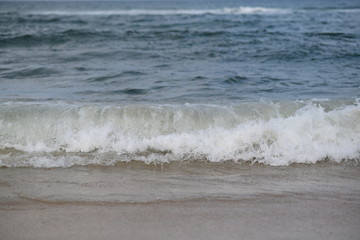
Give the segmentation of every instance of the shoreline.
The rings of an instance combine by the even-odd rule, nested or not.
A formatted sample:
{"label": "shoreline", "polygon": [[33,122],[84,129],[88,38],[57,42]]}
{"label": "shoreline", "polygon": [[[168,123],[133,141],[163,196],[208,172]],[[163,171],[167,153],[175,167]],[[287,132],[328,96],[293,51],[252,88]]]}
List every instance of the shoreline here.
{"label": "shoreline", "polygon": [[119,164],[111,167],[91,166],[45,169],[23,168],[0,168],[0,239],[9,240],[75,239],[79,240],[98,239],[204,239],[208,240],[217,239],[327,239],[356,239],[360,234],[360,165],[353,163],[340,163],[297,164],[286,167],[274,167],[257,164],[221,164],[194,162],[165,164],[161,166],[141,164],[135,162]]}

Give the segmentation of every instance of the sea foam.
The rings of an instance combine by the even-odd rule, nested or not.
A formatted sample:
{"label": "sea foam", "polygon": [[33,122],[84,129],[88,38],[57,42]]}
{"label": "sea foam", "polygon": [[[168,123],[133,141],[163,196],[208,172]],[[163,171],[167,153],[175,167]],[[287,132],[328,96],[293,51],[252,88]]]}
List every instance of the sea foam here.
{"label": "sea foam", "polygon": [[33,104],[9,103],[0,105],[0,165],[12,167],[22,166],[43,167],[65,167],[90,164],[111,165],[119,161],[128,161],[135,160],[152,163],[189,160],[194,161],[201,160],[213,162],[233,161],[238,162],[250,161],[273,165],[288,165],[292,163],[315,163],[322,160],[339,162],[346,159],[358,160],[360,155],[360,106],[357,101],[351,103],[327,102],[321,103],[311,102],[294,102],[274,102],[245,103],[234,105],[217,105],[195,104],[173,105],[155,105],[147,104],[115,106],[107,106],[59,103],[60,104]]}
{"label": "sea foam", "polygon": [[99,16],[106,15],[194,15],[213,14],[217,14],[221,15],[226,14],[280,14],[289,13],[292,11],[289,9],[276,8],[254,7],[237,7],[235,8],[228,8],[206,9],[128,9],[106,10],[93,10],[85,11],[87,10],[79,11],[38,11],[32,12],[32,14],[49,15],[101,15]]}

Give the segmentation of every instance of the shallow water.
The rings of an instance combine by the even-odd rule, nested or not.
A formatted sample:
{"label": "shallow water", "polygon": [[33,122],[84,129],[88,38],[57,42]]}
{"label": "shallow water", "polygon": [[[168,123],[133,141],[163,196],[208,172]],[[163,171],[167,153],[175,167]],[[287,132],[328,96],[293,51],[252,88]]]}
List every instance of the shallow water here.
{"label": "shallow water", "polygon": [[325,162],[314,164],[294,164],[290,166],[272,167],[262,164],[248,164],[193,162],[151,165],[139,162],[120,163],[115,166],[107,167],[97,165],[66,168],[43,169],[35,168],[0,168],[0,236],[5,239],[72,239],[75,235],[77,239],[116,239],[120,236],[131,239],[167,239],[169,235],[174,239],[237,239],[242,236],[248,239],[332,239],[356,239],[359,234],[359,175],[359,167],[352,162],[338,163]]}
{"label": "shallow water", "polygon": [[360,166],[351,162],[338,164],[324,162],[313,165],[301,164],[295,164],[283,167],[271,167],[261,164],[237,164],[229,162],[224,163],[189,162],[150,165],[139,162],[121,163],[111,167],[105,167],[96,165],[83,167],[43,169],[25,168],[14,168],[0,169],[1,175],[0,184],[2,202],[33,201],[42,203],[69,204],[77,203],[82,204],[141,203],[190,201],[197,200],[205,202],[211,200],[248,201],[257,200],[268,197],[285,198],[316,199],[316,201],[338,201],[344,204],[358,204],[360,195],[359,180]]}

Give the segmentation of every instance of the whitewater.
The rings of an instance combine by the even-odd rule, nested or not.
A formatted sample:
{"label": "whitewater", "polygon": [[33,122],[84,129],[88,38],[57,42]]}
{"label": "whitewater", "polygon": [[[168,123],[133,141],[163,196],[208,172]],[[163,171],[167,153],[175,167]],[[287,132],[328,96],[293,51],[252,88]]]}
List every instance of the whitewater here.
{"label": "whitewater", "polygon": [[323,100],[325,101],[301,101],[245,103],[228,105],[200,104],[169,105],[135,104],[120,106],[86,104],[50,103],[21,103],[7,102],[0,105],[1,115],[0,124],[1,140],[0,138],[1,165],[9,167],[64,167],[93,164],[108,165],[135,160],[150,163],[166,163],[174,161],[245,162],[257,162],[275,166],[296,163],[315,163],[319,161],[329,161],[340,162],[344,160],[358,160],[360,148],[360,110],[359,101]]}

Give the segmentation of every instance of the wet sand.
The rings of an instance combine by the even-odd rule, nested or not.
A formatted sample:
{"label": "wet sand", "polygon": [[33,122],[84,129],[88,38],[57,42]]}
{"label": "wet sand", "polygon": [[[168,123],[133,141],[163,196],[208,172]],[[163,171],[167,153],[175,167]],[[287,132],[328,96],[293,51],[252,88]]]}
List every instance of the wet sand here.
{"label": "wet sand", "polygon": [[322,164],[285,167],[271,167],[244,165],[234,166],[205,165],[199,166],[187,165],[147,166],[132,164],[110,167],[78,167],[67,169],[40,169],[22,168],[16,169],[6,168],[0,170],[0,239],[168,239],[357,239],[360,234],[360,167],[355,165],[339,164]]}

